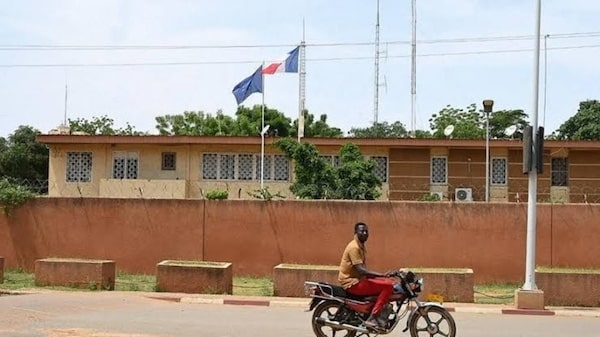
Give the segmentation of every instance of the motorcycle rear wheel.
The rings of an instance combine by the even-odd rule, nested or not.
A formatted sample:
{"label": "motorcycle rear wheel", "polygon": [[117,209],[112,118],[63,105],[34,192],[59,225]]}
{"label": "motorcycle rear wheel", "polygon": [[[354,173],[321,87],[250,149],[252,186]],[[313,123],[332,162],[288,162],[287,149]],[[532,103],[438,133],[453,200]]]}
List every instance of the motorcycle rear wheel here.
{"label": "motorcycle rear wheel", "polygon": [[409,322],[410,334],[411,337],[432,337],[436,336],[445,337],[456,337],[456,327],[454,319],[445,308],[436,306],[428,306],[416,311]]}
{"label": "motorcycle rear wheel", "polygon": [[354,331],[343,329],[339,329],[332,327],[327,326],[317,321],[318,318],[321,318],[329,320],[333,320],[333,319],[340,308],[341,304],[337,302],[330,301],[326,301],[321,303],[314,309],[312,317],[312,327],[314,332],[317,337],[353,337],[356,335],[356,331]]}

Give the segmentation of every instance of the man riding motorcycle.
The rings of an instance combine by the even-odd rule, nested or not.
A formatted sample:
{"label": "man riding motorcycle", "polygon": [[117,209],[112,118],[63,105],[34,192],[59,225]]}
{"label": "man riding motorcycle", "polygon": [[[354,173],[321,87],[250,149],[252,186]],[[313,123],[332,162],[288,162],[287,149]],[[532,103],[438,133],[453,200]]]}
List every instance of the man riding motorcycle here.
{"label": "man riding motorcycle", "polygon": [[393,273],[381,273],[369,270],[366,266],[366,249],[365,244],[369,237],[369,233],[367,223],[359,222],[354,225],[354,239],[348,243],[342,255],[339,270],[338,280],[341,286],[349,293],[360,296],[377,296],[377,299],[369,317],[364,323],[365,326],[376,329],[381,328],[384,322],[377,319],[384,305],[387,303],[393,292],[394,281],[388,278]]}

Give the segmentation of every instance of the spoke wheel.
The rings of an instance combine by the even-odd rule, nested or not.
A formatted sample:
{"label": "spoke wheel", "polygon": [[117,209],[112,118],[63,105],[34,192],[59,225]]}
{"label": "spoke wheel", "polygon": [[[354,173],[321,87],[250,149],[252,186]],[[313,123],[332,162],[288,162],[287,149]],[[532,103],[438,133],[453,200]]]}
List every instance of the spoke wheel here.
{"label": "spoke wheel", "polygon": [[410,328],[410,337],[432,337],[434,336],[439,337],[455,337],[456,333],[456,326],[453,318],[447,310],[441,307],[432,306],[417,309],[409,324]]}
{"label": "spoke wheel", "polygon": [[333,319],[340,308],[340,304],[336,302],[326,301],[319,304],[314,310],[312,318],[312,327],[314,332],[317,337],[355,337],[356,333],[357,332],[344,329],[340,329],[332,327],[330,327],[318,322],[317,319],[320,318],[328,320],[333,320]]}

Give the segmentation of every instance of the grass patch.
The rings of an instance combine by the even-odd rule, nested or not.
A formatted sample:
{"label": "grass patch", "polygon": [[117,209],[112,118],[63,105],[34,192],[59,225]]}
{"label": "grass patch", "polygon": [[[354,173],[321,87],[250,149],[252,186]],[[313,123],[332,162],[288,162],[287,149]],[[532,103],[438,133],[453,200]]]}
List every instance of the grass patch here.
{"label": "grass patch", "polygon": [[[520,288],[521,284],[485,284],[474,286],[474,301],[478,304],[510,304],[514,303],[514,293],[516,289]],[[233,277],[233,295],[240,296],[273,296],[273,281],[268,278],[244,277]],[[156,278],[154,275],[132,274],[118,271],[115,283],[115,291],[131,291],[156,292]],[[28,273],[19,269],[5,270],[4,275],[4,283],[0,284],[0,290],[8,290],[12,291],[35,288],[35,278],[33,273]],[[48,289],[67,291],[89,291],[94,289],[81,289],[65,287],[42,287]]]}
{"label": "grass patch", "polygon": [[[273,283],[271,279],[265,278],[243,277],[233,277],[233,294],[241,296],[273,296]],[[156,277],[153,275],[133,274],[117,271],[115,286],[115,291],[131,291],[152,292],[156,292]],[[5,270],[4,275],[4,283],[0,283],[0,290],[11,291],[35,288],[35,275],[32,273],[28,273],[20,269],[15,269],[11,270]],[[93,287],[89,289],[84,288],[58,287],[36,287],[40,288],[67,291],[91,291]]]}
{"label": "grass patch", "polygon": [[490,284],[476,285],[474,288],[474,302],[478,304],[510,304],[514,303],[514,291],[522,286],[519,284],[501,283],[499,284]]}
{"label": "grass patch", "polygon": [[273,283],[271,279],[265,278],[241,277],[233,277],[233,295],[244,296],[273,296]]}
{"label": "grass patch", "polygon": [[154,275],[134,274],[130,274],[118,271],[117,272],[117,276],[115,280],[115,291],[133,291],[152,292],[156,291],[156,278]]}
{"label": "grass patch", "polygon": [[4,283],[0,283],[0,289],[7,290],[19,290],[24,289],[31,288],[35,287],[35,279],[33,273],[27,273],[20,269],[9,269],[4,271]]}

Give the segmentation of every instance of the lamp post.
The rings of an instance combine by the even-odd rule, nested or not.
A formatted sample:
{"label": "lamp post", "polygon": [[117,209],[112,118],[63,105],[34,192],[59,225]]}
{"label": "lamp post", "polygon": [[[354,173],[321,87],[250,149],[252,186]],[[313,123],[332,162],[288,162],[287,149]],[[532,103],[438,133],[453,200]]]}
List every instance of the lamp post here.
{"label": "lamp post", "polygon": [[485,178],[485,202],[487,203],[489,202],[490,176],[489,163],[490,159],[489,150],[489,115],[492,111],[494,102],[495,101],[488,99],[483,100],[484,111],[486,115],[486,153]]}

